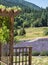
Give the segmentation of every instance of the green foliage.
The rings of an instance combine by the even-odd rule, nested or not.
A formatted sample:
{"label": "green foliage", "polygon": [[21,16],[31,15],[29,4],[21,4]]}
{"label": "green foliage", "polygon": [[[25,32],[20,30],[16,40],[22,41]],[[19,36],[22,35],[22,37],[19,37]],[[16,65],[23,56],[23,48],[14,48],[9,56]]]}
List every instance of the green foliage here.
{"label": "green foliage", "polygon": [[0,33],[0,40],[3,44],[4,43],[9,41],[9,30],[5,24],[6,21],[7,23],[8,18],[2,17],[0,17],[0,21],[2,25],[1,24]]}
{"label": "green foliage", "polygon": [[24,27],[30,27],[30,23],[26,21],[23,23]]}
{"label": "green foliage", "polygon": [[26,11],[27,12],[24,12],[18,16],[16,17],[15,22],[17,22],[17,26],[21,26],[24,25],[24,27],[41,27],[48,26],[48,10],[46,9],[44,9],[40,11],[33,10],[32,9],[30,13]]}
{"label": "green foliage", "polygon": [[[27,10],[26,9],[18,16],[15,17],[14,28],[15,30],[18,28],[20,29],[19,35],[25,35],[26,34],[26,31],[24,30],[24,28],[20,29],[22,27],[24,26],[25,28],[27,27],[27,28],[32,26],[32,27],[41,27],[42,26],[43,27],[43,26],[48,26],[48,8],[41,10],[41,11],[37,11],[37,10],[29,10],[29,8]],[[0,39],[1,41],[8,41],[9,37],[8,37],[9,36],[8,33],[9,33],[10,22],[9,22],[9,18],[8,17],[0,17],[0,27],[1,27],[2,31],[0,31],[1,33],[0,33]],[[17,11],[17,10],[21,11],[21,8],[17,6],[17,7],[14,6],[14,7],[10,7],[9,8],[2,5],[0,6],[0,9],[6,9],[7,11],[11,11],[11,10]],[[36,37],[37,36],[37,37],[41,35],[42,36],[43,33],[41,33],[41,34],[37,33],[33,36],[32,37]],[[48,31],[46,30],[44,31],[45,35],[48,35]],[[15,36],[18,35],[17,31],[15,31]],[[27,35],[27,38],[29,38],[29,36]],[[6,34],[5,36],[4,34]],[[2,27],[2,26],[4,26]],[[37,36],[37,35],[39,35]],[[28,11],[27,11],[28,10]],[[33,34],[32,34],[33,35]],[[31,36],[30,37],[31,37]]]}
{"label": "green foliage", "polygon": [[37,20],[33,22],[32,27],[41,27],[42,25],[41,21],[39,20],[41,19],[37,19]]}
{"label": "green foliage", "polygon": [[34,51],[32,51],[32,56],[39,56],[40,54],[40,52]]}
{"label": "green foliage", "polygon": [[48,56],[48,51],[43,51],[39,54],[42,56]]}
{"label": "green foliage", "polygon": [[[9,31],[10,25],[10,21],[8,17],[0,17],[0,41],[3,43],[7,42],[8,44],[9,38]],[[14,12],[21,11],[21,8],[17,6],[16,8],[16,6],[10,7],[6,7],[2,5],[0,5],[0,9],[5,10],[9,12],[9,11],[13,10]],[[18,34],[16,30],[15,33],[16,36]],[[16,23],[15,24],[16,26]],[[15,29],[16,29],[16,28],[15,27]]]}
{"label": "green foliage", "polygon": [[17,12],[17,10],[21,11],[21,8],[18,6],[14,6],[13,5],[12,10],[16,10]]}
{"label": "green foliage", "polygon": [[17,36],[18,34],[17,30],[18,29],[14,30],[14,36]]}
{"label": "green foliage", "polygon": [[20,36],[21,34],[21,36],[26,34],[26,32],[24,28],[21,28],[19,34]]}
{"label": "green foliage", "polygon": [[4,33],[3,37],[4,37],[6,42],[8,43],[9,41],[9,28],[8,30],[6,26],[5,26],[2,28]]}
{"label": "green foliage", "polygon": [[0,9],[5,9],[6,7],[2,5],[0,5]]}
{"label": "green foliage", "polygon": [[4,26],[4,28],[3,26],[1,30],[0,28],[0,40],[2,43],[10,41],[9,40],[9,29],[8,31],[6,26]]}
{"label": "green foliage", "polygon": [[48,51],[42,51],[40,52],[36,51],[32,51],[32,56],[40,56],[38,55],[43,56],[48,56]]}
{"label": "green foliage", "polygon": [[42,26],[47,26],[47,14],[46,13],[48,12],[43,11],[41,16],[41,20]]}
{"label": "green foliage", "polygon": [[[0,41],[3,41],[4,43],[5,39],[3,38],[3,32],[1,28],[0,30]],[[2,40],[4,39],[4,41]]]}
{"label": "green foliage", "polygon": [[2,27],[2,23],[3,21],[2,17],[0,17],[0,27]]}
{"label": "green foliage", "polygon": [[46,29],[44,29],[44,35],[48,35],[48,28]]}
{"label": "green foliage", "polygon": [[10,27],[10,21],[8,17],[4,17],[3,19],[3,23],[4,23],[6,27],[7,25],[7,29],[11,28]]}
{"label": "green foliage", "polygon": [[17,27],[17,22],[14,22],[14,28],[15,30],[18,26]]}
{"label": "green foliage", "polygon": [[17,11],[21,11],[21,9],[18,5],[17,7],[15,6],[11,7],[7,7],[3,5],[0,5],[0,9],[4,9],[5,11],[5,8],[7,12],[8,10],[8,12],[12,10]]}

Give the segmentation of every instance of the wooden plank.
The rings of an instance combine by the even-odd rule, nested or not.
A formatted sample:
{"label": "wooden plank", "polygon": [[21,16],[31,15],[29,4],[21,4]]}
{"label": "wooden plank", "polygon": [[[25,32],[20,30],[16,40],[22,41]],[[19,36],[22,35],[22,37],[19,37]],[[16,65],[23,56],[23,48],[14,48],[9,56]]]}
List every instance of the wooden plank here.
{"label": "wooden plank", "polygon": [[11,15],[10,20],[10,39],[9,43],[10,41],[9,46],[10,50],[9,48],[10,58],[9,57],[10,60],[10,64],[8,65],[13,65],[13,48],[14,36],[14,17],[15,16]]}
{"label": "wooden plank", "polygon": [[31,64],[32,60],[32,47],[30,47],[29,50],[29,65],[33,65]]}
{"label": "wooden plank", "polygon": [[1,41],[0,43],[0,62],[1,60]]}

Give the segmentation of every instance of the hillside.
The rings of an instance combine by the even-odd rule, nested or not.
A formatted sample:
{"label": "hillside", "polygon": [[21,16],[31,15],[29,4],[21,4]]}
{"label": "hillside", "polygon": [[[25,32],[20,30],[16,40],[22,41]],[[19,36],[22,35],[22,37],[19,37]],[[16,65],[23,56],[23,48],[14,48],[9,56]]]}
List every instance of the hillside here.
{"label": "hillside", "polygon": [[[44,32],[47,28],[48,30],[48,27],[37,27],[39,28],[35,27],[37,28],[25,28],[26,34],[25,36],[15,36],[15,39],[19,40],[23,40],[21,41],[26,40],[32,40],[37,38],[41,38],[39,37],[43,38],[46,37],[44,38],[48,37],[48,35],[44,35]],[[21,30],[18,30],[18,34],[19,32]]]}
{"label": "hillside", "polygon": [[2,4],[6,6],[19,6],[23,8],[28,8],[38,10],[42,9],[41,8],[34,4],[26,1],[24,0],[11,0],[13,1],[9,0],[0,0],[0,4]]}

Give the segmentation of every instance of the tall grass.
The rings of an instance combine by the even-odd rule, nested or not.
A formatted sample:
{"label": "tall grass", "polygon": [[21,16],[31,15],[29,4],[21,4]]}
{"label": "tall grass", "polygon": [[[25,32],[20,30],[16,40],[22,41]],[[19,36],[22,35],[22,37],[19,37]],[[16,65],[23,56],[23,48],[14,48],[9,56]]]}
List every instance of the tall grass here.
{"label": "tall grass", "polygon": [[[47,36],[45,35],[44,34],[44,30],[48,28],[48,27],[37,27],[39,28],[35,27],[37,28],[25,28],[26,32],[26,35],[24,36],[17,36],[15,37],[19,40],[30,40],[40,37],[48,37],[48,34]],[[18,31],[19,33],[19,30]]]}

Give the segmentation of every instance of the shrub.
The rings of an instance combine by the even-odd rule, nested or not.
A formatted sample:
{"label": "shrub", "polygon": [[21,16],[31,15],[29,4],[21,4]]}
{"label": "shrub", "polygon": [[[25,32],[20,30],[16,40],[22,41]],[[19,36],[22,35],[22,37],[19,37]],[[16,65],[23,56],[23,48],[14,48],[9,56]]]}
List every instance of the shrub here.
{"label": "shrub", "polygon": [[17,36],[18,34],[17,30],[14,31],[14,36]]}
{"label": "shrub", "polygon": [[41,27],[42,25],[41,21],[39,20],[41,19],[37,19],[37,20],[33,22],[32,26],[35,27]]}
{"label": "shrub", "polygon": [[44,35],[48,35],[48,28],[44,30]]}
{"label": "shrub", "polygon": [[26,28],[30,27],[30,23],[27,21],[26,20],[23,24],[25,28],[26,26]]}
{"label": "shrub", "polygon": [[43,51],[39,54],[42,56],[48,56],[48,51]]}
{"label": "shrub", "polygon": [[40,52],[34,51],[32,52],[32,56],[39,56],[40,54]]}
{"label": "shrub", "polygon": [[21,36],[26,34],[26,32],[24,28],[21,28],[19,34],[20,36],[21,34]]}

